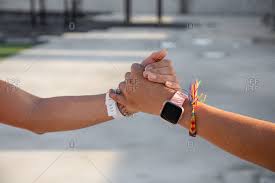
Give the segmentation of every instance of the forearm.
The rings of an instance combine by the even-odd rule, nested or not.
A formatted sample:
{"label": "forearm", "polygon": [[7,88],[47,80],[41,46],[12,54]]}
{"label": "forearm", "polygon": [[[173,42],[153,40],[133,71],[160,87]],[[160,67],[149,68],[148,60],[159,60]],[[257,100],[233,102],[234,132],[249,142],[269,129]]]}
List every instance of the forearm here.
{"label": "forearm", "polygon": [[105,104],[105,94],[100,95],[88,96],[74,96],[60,97],[48,98],[40,99],[36,101],[30,114],[27,119],[24,120],[27,121],[23,124],[29,124],[34,132],[41,133],[59,131],[73,130],[83,128],[104,122],[112,119],[113,118],[108,116]]}
{"label": "forearm", "polygon": [[[197,129],[198,135],[227,151],[241,158],[255,163],[275,171],[275,161],[274,157],[275,149],[275,125],[270,122],[255,119],[241,115],[229,112],[224,111],[201,103],[200,102],[196,111],[196,117]],[[191,115],[191,108],[189,104],[185,102],[185,115],[181,121],[180,124],[186,128],[189,128],[189,124]]]}

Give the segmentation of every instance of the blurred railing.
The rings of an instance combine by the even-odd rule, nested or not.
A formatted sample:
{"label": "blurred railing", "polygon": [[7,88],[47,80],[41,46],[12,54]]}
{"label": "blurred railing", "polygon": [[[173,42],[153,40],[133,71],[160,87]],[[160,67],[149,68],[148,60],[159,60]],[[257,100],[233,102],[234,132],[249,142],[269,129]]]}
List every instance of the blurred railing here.
{"label": "blurred railing", "polygon": [[272,14],[271,12],[272,16],[272,30],[275,31],[275,0],[272,0]]}
{"label": "blurred railing", "polygon": [[[46,0],[30,0],[30,9],[31,23],[34,28],[38,23],[37,19],[39,18],[40,21],[38,22],[42,25],[46,25],[47,23],[47,17]],[[66,26],[68,25],[70,21],[76,22],[77,21],[77,17],[80,13],[81,9],[80,9],[82,1],[83,0],[63,0],[64,2],[64,12],[63,10],[64,18],[64,26]],[[36,5],[36,3],[38,3],[39,9],[39,13],[36,13],[35,9]]]}
{"label": "blurred railing", "polygon": [[[132,0],[126,0],[124,1],[125,7],[125,23],[127,24],[131,24],[132,22],[131,23],[132,13]],[[156,9],[158,20],[158,24],[161,24],[162,23],[163,9],[163,0],[158,0],[156,1],[157,5],[157,9]]]}

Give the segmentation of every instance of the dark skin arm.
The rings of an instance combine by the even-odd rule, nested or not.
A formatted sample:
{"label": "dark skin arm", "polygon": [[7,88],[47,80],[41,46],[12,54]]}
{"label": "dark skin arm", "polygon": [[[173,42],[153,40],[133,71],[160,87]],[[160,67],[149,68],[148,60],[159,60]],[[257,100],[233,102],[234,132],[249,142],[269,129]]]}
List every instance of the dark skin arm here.
{"label": "dark skin arm", "polygon": [[[98,95],[76,96],[70,96],[46,98],[40,98],[29,93],[6,82],[0,80],[0,122],[9,125],[29,130],[39,134],[50,132],[73,130],[87,127],[114,119],[107,115],[107,110],[105,104],[105,94]],[[162,60],[167,54],[165,50],[153,53],[142,62],[143,66]]]}
{"label": "dark skin arm", "polygon": [[105,94],[84,96],[69,96],[63,97],[43,98],[37,97],[10,84],[0,80],[0,121],[5,124],[26,129],[39,134],[49,132],[73,130],[87,127],[107,121],[113,119],[107,115],[105,103]]}

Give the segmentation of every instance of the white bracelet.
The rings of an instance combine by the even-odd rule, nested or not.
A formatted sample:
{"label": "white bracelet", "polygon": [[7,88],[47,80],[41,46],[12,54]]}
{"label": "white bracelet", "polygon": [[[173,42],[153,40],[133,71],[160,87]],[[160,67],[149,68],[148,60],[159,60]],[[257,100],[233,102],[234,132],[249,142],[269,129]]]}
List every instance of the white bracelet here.
{"label": "white bracelet", "polygon": [[111,116],[116,119],[125,117],[120,111],[117,105],[117,102],[115,101],[111,98],[110,99],[109,92],[107,92],[106,95],[105,99],[105,103],[107,110],[108,116]]}

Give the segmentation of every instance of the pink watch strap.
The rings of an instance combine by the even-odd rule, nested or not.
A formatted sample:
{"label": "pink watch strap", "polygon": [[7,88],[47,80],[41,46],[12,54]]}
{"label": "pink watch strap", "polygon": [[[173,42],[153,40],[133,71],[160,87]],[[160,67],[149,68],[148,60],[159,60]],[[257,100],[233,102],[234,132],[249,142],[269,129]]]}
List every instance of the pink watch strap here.
{"label": "pink watch strap", "polygon": [[174,94],[174,95],[170,101],[171,102],[176,105],[180,107],[182,107],[184,102],[188,97],[187,95],[182,92],[178,91]]}

